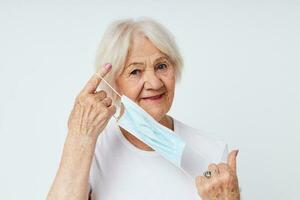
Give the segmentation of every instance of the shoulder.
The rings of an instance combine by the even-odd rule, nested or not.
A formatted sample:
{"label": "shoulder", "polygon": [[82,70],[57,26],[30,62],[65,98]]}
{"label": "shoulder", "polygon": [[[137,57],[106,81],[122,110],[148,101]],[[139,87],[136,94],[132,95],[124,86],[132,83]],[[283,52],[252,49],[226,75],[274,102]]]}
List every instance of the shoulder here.
{"label": "shoulder", "polygon": [[210,133],[203,130],[192,127],[183,122],[176,119],[174,119],[174,128],[176,133],[184,139],[187,143],[189,145],[194,149],[197,151],[199,151],[203,154],[208,158],[210,162],[217,163],[222,162],[226,162],[228,151],[227,143],[224,141],[215,137]]}

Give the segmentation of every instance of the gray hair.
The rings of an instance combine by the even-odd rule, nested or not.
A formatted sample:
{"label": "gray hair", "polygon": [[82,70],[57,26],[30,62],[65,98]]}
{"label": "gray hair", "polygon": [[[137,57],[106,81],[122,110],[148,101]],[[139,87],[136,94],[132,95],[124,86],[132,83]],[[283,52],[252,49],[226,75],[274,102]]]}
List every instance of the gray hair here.
{"label": "gray hair", "polygon": [[[95,63],[95,70],[97,71],[107,63],[111,63],[112,67],[111,71],[105,76],[105,80],[113,87],[117,89],[116,86],[115,78],[119,76],[125,67],[126,59],[128,55],[131,45],[131,43],[136,34],[141,34],[147,38],[155,46],[163,53],[168,56],[170,60],[174,66],[176,74],[176,81],[180,80],[181,75],[183,66],[183,60],[181,55],[175,42],[174,36],[167,30],[164,26],[150,18],[143,17],[136,20],[132,19],[125,19],[113,21],[108,27],[104,34],[97,51]],[[99,87],[100,89],[104,89],[108,94],[114,101],[118,101],[118,96],[114,93],[108,87],[105,83],[101,83]]]}

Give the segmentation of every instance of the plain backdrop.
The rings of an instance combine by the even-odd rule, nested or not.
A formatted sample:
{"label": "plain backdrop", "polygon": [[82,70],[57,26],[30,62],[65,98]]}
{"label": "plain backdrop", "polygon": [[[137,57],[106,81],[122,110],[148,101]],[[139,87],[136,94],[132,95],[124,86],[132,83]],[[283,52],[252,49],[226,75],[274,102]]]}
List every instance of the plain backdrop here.
{"label": "plain backdrop", "polygon": [[206,131],[213,136],[226,141],[231,149],[236,148],[240,150],[238,157],[238,175],[243,199],[256,200],[293,200],[300,199],[299,191],[300,179],[299,171],[300,165],[299,147],[300,139],[300,56],[300,2],[295,1],[175,1],[95,1],[0,1],[0,165],[0,199],[13,200],[21,199],[38,200],[45,198],[57,170],[67,130],[67,122],[75,97],[94,71],[93,65],[95,53],[99,42],[108,24],[116,19],[147,16],[157,20],[167,27],[174,35],[184,58],[185,64],[182,81],[176,86],[176,95],[170,114],[176,118],[192,126]]}

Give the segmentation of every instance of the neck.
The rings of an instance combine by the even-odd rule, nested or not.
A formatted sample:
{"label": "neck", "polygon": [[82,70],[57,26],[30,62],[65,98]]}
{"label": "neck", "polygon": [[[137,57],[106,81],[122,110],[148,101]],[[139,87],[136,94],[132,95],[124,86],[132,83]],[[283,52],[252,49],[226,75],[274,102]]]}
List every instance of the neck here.
{"label": "neck", "polygon": [[[143,150],[148,151],[154,151],[151,147],[146,144],[124,129],[120,127],[122,133],[126,139],[136,147]],[[173,119],[169,116],[165,115],[159,122],[159,123],[168,128],[174,131],[174,124]]]}

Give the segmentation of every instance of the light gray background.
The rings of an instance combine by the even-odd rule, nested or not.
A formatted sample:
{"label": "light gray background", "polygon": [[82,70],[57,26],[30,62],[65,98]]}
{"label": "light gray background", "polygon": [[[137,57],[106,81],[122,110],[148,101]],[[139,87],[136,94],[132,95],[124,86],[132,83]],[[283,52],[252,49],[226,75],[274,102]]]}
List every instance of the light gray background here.
{"label": "light gray background", "polygon": [[194,127],[208,131],[212,135],[228,142],[230,148],[240,148],[238,159],[238,172],[243,199],[278,200],[300,199],[299,191],[300,179],[299,173],[300,113],[300,63],[299,59],[300,47],[300,3],[295,1],[249,1],[245,2],[239,1],[183,1],[176,3],[172,1],[137,1],[98,1],[81,3],[73,1],[54,2],[28,1],[0,1],[0,169],[0,199],[26,199],[35,200],[44,199],[57,170],[64,141],[67,131],[67,120],[75,97],[92,73],[95,51],[105,29],[112,20],[127,17],[149,16],[161,22],[175,35],[185,61],[185,67],[182,81],[177,87],[175,100],[170,114]]}

